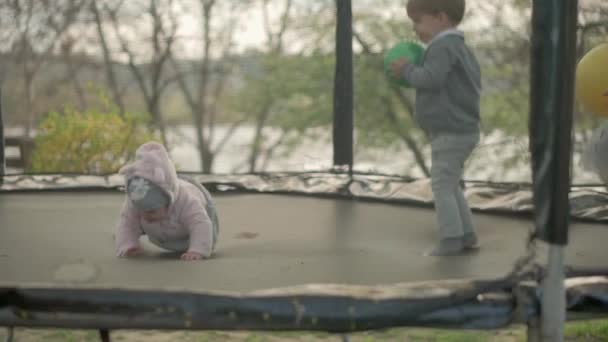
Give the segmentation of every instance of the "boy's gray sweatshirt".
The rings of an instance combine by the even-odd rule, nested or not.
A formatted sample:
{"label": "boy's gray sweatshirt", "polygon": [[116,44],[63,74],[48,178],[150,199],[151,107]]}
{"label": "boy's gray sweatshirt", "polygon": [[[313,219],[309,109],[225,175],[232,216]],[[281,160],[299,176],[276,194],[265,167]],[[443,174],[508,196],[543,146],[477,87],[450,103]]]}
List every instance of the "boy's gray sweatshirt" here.
{"label": "boy's gray sweatshirt", "polygon": [[422,66],[410,64],[404,71],[404,75],[407,80],[416,90],[416,109],[415,118],[422,129],[431,136],[441,133],[460,134],[470,134],[479,133],[480,110],[481,73],[479,64],[474,54],[465,43],[463,32],[455,30],[450,30],[442,33],[432,40],[424,53]]}

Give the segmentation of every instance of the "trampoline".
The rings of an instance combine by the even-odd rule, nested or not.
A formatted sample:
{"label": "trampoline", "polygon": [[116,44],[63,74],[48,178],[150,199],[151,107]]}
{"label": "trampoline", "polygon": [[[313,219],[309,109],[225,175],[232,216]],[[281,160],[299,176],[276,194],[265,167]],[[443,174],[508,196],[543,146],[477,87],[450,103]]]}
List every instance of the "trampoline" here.
{"label": "trampoline", "polygon": [[[103,340],[110,329],[220,329],[356,331],[406,325],[496,329],[516,322],[527,323],[538,314],[535,277],[540,275],[534,267],[511,273],[517,263],[544,247],[527,245],[533,226],[531,185],[467,182],[465,192],[473,210],[482,248],[452,258],[423,256],[436,241],[435,219],[429,181],[394,176],[321,172],[236,175],[188,175],[212,190],[220,216],[220,237],[215,256],[205,261],[183,262],[178,255],[157,249],[142,237],[147,254],[134,260],[115,257],[113,232],[124,197],[121,175],[8,175],[0,187],[0,215],[2,222],[0,245],[0,322],[9,326],[57,327],[99,329]],[[607,194],[600,189],[584,187],[571,192],[571,240],[566,250],[567,276],[605,275],[604,249]],[[603,295],[604,277],[574,278],[568,289],[570,314],[580,311],[602,312],[606,306]]]}
{"label": "trampoline", "polygon": [[[339,183],[340,176],[322,175],[307,175],[306,181],[315,185],[301,185],[310,188],[325,182],[325,192],[305,196],[292,185],[301,176],[245,177],[249,182],[255,178],[257,190],[274,186],[265,193],[254,193],[236,189],[214,193],[220,215],[221,231],[217,252],[212,259],[199,262],[181,262],[176,255],[162,251],[149,243],[145,244],[146,256],[136,259],[122,259],[114,256],[113,232],[125,194],[118,187],[102,189],[81,184],[70,189],[31,192],[15,191],[0,194],[0,215],[2,222],[0,245],[0,271],[3,281],[21,285],[31,283],[72,284],[158,288],[177,287],[193,290],[249,292],[255,290],[315,283],[362,285],[373,285],[453,279],[496,278],[505,274],[525,251],[525,241],[533,225],[531,218],[526,216],[526,199],[520,199],[521,205],[513,204],[513,197],[518,191],[502,189],[484,197],[485,209],[476,211],[474,218],[480,235],[481,247],[462,256],[442,258],[423,256],[436,241],[437,236],[434,211],[423,199],[426,184],[417,184],[419,200],[404,201],[396,195],[382,199],[381,191],[364,190],[374,197],[347,198],[327,189],[329,184]],[[572,265],[597,266],[604,264],[604,242],[608,237],[608,229],[588,219],[571,225],[573,240],[569,245],[567,262]],[[414,186],[415,182],[381,180],[360,176],[359,183],[377,187],[380,182],[398,189],[408,184]],[[471,198],[489,186],[478,184],[467,191]],[[221,177],[216,176],[213,181],[217,188]],[[412,189],[405,191],[410,195],[415,194]],[[508,216],[507,205],[513,208]],[[501,216],[494,213],[502,208]]]}
{"label": "trampoline", "polygon": [[[533,1],[531,68],[530,145],[533,184],[495,184],[466,181],[466,195],[473,211],[482,247],[461,256],[440,258],[423,255],[437,240],[429,181],[382,175],[353,174],[353,132],[352,35],[350,1],[337,1],[334,149],[334,171],[322,173],[235,175],[192,175],[214,193],[221,225],[217,251],[212,260],[185,262],[146,243],[147,255],[134,259],[119,259],[114,255],[113,230],[123,198],[121,177],[114,175],[3,175],[0,179],[0,326],[13,326],[99,329],[102,340],[108,341],[110,329],[196,329],[313,330],[347,332],[401,326],[420,326],[498,329],[514,323],[528,324],[529,340],[559,341],[565,319],[600,317],[608,312],[605,248],[608,195],[604,188],[570,187],[570,168],[577,1]],[[539,255],[548,256],[547,268],[540,267]],[[550,253],[536,253],[546,247]]]}

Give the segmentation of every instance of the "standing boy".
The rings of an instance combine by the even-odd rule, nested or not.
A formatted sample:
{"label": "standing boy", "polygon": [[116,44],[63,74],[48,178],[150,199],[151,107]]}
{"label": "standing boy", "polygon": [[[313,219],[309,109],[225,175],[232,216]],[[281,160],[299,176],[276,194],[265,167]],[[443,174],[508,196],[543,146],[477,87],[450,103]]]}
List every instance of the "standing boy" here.
{"label": "standing boy", "polygon": [[465,0],[410,0],[407,5],[407,14],[414,24],[414,29],[422,42],[428,44],[421,65],[414,65],[404,58],[396,61],[390,67],[396,77],[405,78],[416,90],[416,108],[415,119],[431,140],[432,160],[431,179],[440,236],[440,241],[429,254],[439,256],[461,254],[465,249],[477,247],[477,236],[474,229],[471,212],[459,183],[462,178],[464,165],[479,141],[481,73],[478,61],[469,47],[465,43],[464,34],[456,28],[464,18]]}

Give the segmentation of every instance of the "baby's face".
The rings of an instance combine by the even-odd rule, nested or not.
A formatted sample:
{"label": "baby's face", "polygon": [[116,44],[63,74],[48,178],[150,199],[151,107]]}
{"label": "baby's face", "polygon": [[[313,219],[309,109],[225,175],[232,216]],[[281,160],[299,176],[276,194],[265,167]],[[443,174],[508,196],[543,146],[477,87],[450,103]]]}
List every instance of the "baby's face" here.
{"label": "baby's face", "polygon": [[142,211],[141,213],[143,218],[148,222],[157,222],[161,221],[167,216],[168,210],[166,207],[162,207],[157,209],[153,210]]}

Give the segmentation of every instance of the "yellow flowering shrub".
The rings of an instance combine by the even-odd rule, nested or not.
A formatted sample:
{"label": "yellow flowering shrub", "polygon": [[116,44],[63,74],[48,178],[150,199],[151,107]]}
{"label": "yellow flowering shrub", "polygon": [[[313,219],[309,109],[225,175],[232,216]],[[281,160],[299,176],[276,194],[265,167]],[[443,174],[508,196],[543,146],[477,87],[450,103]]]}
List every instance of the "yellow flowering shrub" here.
{"label": "yellow flowering shrub", "polygon": [[41,122],[35,142],[30,171],[40,173],[70,173],[103,174],[115,172],[131,158],[138,146],[153,139],[153,135],[147,127],[142,116],[127,114],[123,117],[117,113],[111,112],[86,111],[82,112],[68,109],[63,113],[52,112]]}

